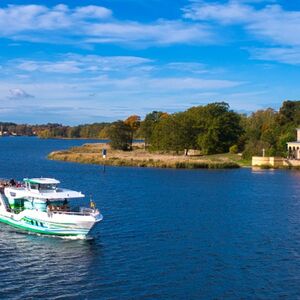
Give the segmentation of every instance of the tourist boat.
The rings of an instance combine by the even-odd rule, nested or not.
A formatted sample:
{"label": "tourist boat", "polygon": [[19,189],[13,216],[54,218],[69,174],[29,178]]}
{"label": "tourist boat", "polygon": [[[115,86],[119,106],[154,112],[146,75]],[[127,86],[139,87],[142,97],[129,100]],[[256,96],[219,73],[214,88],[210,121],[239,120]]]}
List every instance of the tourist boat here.
{"label": "tourist boat", "polygon": [[81,192],[65,189],[59,187],[60,181],[50,178],[36,178],[30,179],[26,178],[21,182],[16,182],[13,180],[2,180],[0,183],[0,221],[21,229],[36,233],[41,234],[65,237],[86,238],[93,227],[104,218],[96,207],[93,201],[90,202],[90,207],[79,207],[75,208],[70,205],[71,200],[86,197]]}

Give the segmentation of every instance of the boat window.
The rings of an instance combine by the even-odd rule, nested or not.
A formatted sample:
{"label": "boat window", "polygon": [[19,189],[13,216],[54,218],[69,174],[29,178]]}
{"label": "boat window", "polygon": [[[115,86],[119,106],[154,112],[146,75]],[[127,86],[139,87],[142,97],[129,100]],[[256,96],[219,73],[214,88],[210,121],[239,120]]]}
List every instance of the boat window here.
{"label": "boat window", "polygon": [[40,184],[39,187],[40,190],[55,190],[56,188],[56,184]]}
{"label": "boat window", "polygon": [[31,189],[38,189],[38,184],[35,184],[31,183],[30,186]]}

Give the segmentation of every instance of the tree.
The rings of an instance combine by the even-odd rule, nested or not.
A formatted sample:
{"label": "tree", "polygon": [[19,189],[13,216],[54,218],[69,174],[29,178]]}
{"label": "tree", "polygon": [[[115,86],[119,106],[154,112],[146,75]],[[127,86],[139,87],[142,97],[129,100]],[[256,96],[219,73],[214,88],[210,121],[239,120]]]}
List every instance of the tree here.
{"label": "tree", "polygon": [[70,138],[79,138],[80,136],[80,126],[72,126],[74,127],[69,127],[67,131],[67,136]]}
{"label": "tree", "polygon": [[127,119],[123,122],[131,128],[131,132],[132,138],[132,140],[135,133],[139,128],[140,126],[140,120],[141,122],[140,116],[136,115],[131,115],[131,116],[127,118]]}
{"label": "tree", "polygon": [[40,131],[39,130],[38,137],[44,139],[51,138],[51,133],[49,129],[45,129]]}
{"label": "tree", "polygon": [[197,145],[203,154],[211,154],[228,152],[231,146],[237,143],[243,132],[241,125],[241,116],[233,111],[229,110],[229,105],[224,102],[216,103],[212,103],[205,106],[200,106],[191,108],[187,112],[194,121],[194,125],[197,136]]}
{"label": "tree", "polygon": [[102,128],[98,135],[98,138],[103,139],[107,139],[109,136],[109,129],[110,127],[108,126],[106,126]]}
{"label": "tree", "polygon": [[140,116],[136,115],[131,115],[131,116],[127,118],[124,122],[126,124],[130,126],[133,132],[135,132],[140,126],[141,119]]}
{"label": "tree", "polygon": [[147,145],[151,144],[151,140],[153,132],[154,126],[160,121],[158,120],[166,119],[168,116],[168,114],[160,111],[152,111],[151,113],[147,114],[144,120],[141,124],[141,135],[144,137],[145,141],[145,145]]}
{"label": "tree", "polygon": [[262,153],[263,149],[267,150],[265,155],[269,155],[269,146],[267,143],[260,140],[256,141],[250,141],[247,143],[243,152],[243,158],[246,159],[251,159],[252,156],[262,156]]}
{"label": "tree", "polygon": [[186,155],[189,149],[200,149],[203,154],[210,154],[228,152],[230,147],[238,142],[240,137],[243,132],[241,125],[241,118],[239,114],[229,110],[229,104],[222,102],[220,103],[214,103],[203,106],[194,107],[182,113],[173,114],[167,118],[161,118],[152,128],[152,133],[151,140],[152,148],[160,150],[172,150],[177,152],[185,150]]}
{"label": "tree", "polygon": [[114,149],[126,151],[132,149],[132,131],[130,126],[126,124],[122,121],[117,121],[111,125],[108,131],[108,135],[111,141],[110,142],[111,147]]}
{"label": "tree", "polygon": [[244,155],[247,159],[255,155],[262,155],[262,149],[265,149],[265,153],[268,155],[276,155],[278,152],[277,143],[278,145],[278,139],[281,134],[282,127],[279,126],[278,117],[278,113],[271,108],[263,110],[259,110],[251,114],[247,119],[244,125],[246,141]]}
{"label": "tree", "polygon": [[187,156],[189,149],[195,148],[196,142],[196,132],[194,126],[193,121],[187,113],[183,112],[184,113],[178,113],[168,116],[168,118],[164,117],[154,126],[153,131],[151,145],[154,150],[159,150],[176,151],[177,153],[180,151],[184,151]]}
{"label": "tree", "polygon": [[298,126],[300,123],[300,101],[292,101],[288,100],[283,102],[282,106],[279,111],[278,118],[280,125],[284,125],[288,123],[292,123],[296,126]]}

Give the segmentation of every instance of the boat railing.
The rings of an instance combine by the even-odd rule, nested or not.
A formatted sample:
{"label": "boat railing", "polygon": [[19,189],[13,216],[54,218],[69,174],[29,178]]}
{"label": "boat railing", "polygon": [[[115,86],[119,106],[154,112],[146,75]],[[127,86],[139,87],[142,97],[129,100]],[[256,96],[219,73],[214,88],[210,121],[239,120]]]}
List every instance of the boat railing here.
{"label": "boat railing", "polygon": [[56,214],[62,214],[83,216],[86,216],[95,215],[93,214],[98,213],[98,210],[88,209],[81,209],[83,210],[76,212],[78,211],[74,211],[58,210],[51,210],[51,213]]}

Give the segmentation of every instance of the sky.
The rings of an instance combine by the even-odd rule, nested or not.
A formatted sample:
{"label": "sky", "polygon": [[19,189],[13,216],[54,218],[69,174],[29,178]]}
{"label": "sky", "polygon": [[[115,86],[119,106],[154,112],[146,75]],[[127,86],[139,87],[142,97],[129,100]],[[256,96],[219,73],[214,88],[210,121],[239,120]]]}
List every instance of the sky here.
{"label": "sky", "polygon": [[271,107],[278,110],[285,99],[296,100],[300,98],[300,1],[260,0],[238,0],[220,1],[198,0],[88,0],[56,1],[13,0],[0,2],[0,121],[35,124],[53,122],[71,125],[124,119],[133,114],[144,116],[155,109],[171,113],[185,110],[189,107],[213,102],[224,101],[230,104],[231,109],[243,113],[250,113],[256,110]]}

